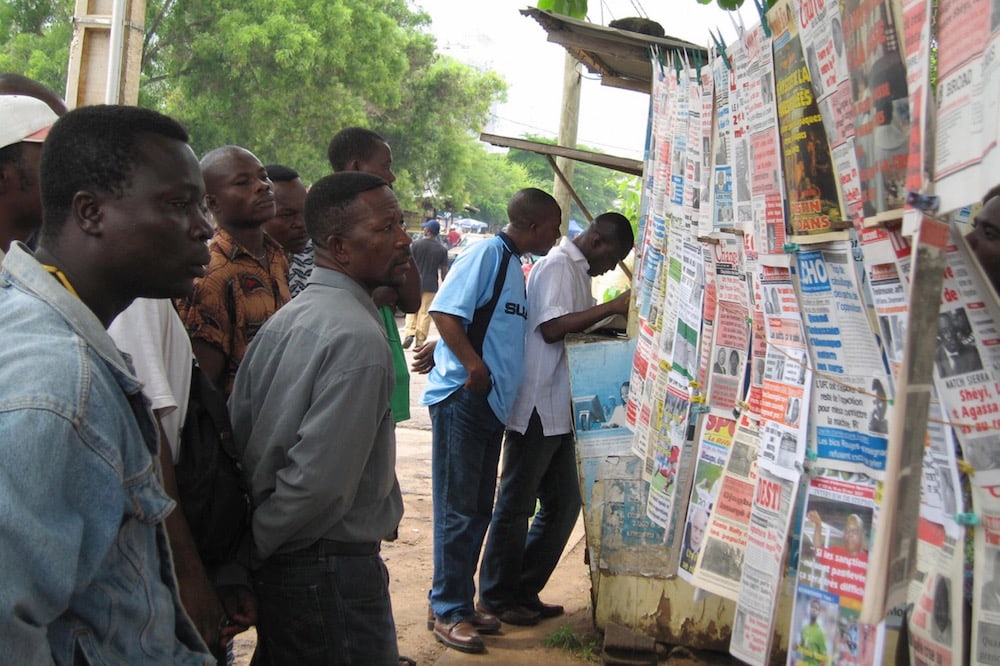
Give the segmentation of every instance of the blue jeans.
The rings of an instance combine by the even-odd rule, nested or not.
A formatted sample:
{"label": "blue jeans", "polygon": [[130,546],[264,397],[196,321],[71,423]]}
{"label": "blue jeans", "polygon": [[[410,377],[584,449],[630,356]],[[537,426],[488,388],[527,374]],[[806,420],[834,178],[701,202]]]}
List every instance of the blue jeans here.
{"label": "blue jeans", "polygon": [[[507,430],[499,495],[494,511],[480,573],[480,597],[484,604],[494,610],[501,611],[517,605],[537,603],[539,593],[548,581],[557,564],[577,520],[582,504],[578,476],[573,434],[545,436],[539,416],[535,410],[524,435]],[[528,528],[529,519],[535,511],[536,499],[540,501],[540,508]]]}
{"label": "blue jeans", "polygon": [[254,575],[254,588],[258,598],[258,645],[253,661],[254,665],[323,665],[398,666],[397,639],[388,589],[388,573],[380,555],[337,555],[326,552],[322,542],[293,553],[274,555]]}
{"label": "blue jeans", "polygon": [[460,388],[442,401],[429,406],[432,423],[432,481],[434,532],[433,554],[434,569],[430,603],[435,615],[445,621],[452,622],[473,616],[475,589],[474,576],[483,542],[491,517],[504,424],[497,420],[485,396]]}

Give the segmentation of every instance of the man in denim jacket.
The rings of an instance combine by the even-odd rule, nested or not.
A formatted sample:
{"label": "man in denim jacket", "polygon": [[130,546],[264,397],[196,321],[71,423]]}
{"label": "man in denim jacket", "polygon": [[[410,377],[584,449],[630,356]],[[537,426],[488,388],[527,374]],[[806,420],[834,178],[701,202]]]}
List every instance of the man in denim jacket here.
{"label": "man in denim jacket", "polygon": [[52,127],[42,151],[41,182],[44,216],[39,247],[34,256],[20,243],[13,244],[0,272],[0,428],[0,663],[206,664],[213,660],[181,607],[162,520],[175,506],[163,492],[156,464],[157,430],[138,380],[104,329],[136,297],[168,298],[186,295],[209,258],[205,244],[211,233],[203,211],[204,184],[184,128],[164,115],[133,107],[94,106],[70,112]]}

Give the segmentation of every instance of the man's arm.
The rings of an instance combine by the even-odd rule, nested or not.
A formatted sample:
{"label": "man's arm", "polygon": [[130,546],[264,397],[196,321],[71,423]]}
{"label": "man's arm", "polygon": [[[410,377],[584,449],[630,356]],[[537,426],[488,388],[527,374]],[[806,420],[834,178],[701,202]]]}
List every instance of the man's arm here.
{"label": "man's arm", "polygon": [[482,358],[477,354],[468,338],[462,319],[456,316],[433,310],[430,314],[441,337],[458,360],[465,368],[468,374],[464,387],[475,393],[484,394],[489,392],[492,386],[491,373]]}
{"label": "man's arm", "polygon": [[623,316],[627,315],[630,297],[629,289],[611,301],[596,305],[590,308],[579,312],[569,313],[542,323],[539,328],[546,343],[553,343],[561,341],[567,334],[582,332],[594,324],[611,315],[619,314]]}
{"label": "man's arm", "polygon": [[222,350],[210,343],[200,339],[192,339],[192,350],[202,370],[218,390],[226,392],[226,357]]}

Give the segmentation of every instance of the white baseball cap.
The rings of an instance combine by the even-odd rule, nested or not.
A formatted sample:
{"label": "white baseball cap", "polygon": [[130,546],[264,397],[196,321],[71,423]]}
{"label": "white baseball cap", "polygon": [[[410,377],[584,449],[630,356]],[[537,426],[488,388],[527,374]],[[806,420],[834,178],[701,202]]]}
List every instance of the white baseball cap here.
{"label": "white baseball cap", "polygon": [[46,103],[33,97],[21,95],[0,95],[0,149],[21,142],[43,142],[53,124],[58,120],[58,116],[54,113]]}

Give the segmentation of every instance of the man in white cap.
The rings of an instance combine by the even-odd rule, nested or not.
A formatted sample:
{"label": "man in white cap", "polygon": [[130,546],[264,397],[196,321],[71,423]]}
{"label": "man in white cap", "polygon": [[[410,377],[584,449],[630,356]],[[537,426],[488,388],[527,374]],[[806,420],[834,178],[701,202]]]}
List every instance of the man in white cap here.
{"label": "man in white cap", "polygon": [[0,260],[15,240],[26,241],[32,233],[40,227],[42,218],[41,201],[38,187],[41,146],[50,127],[59,118],[46,103],[33,97],[21,95],[0,95]]}

